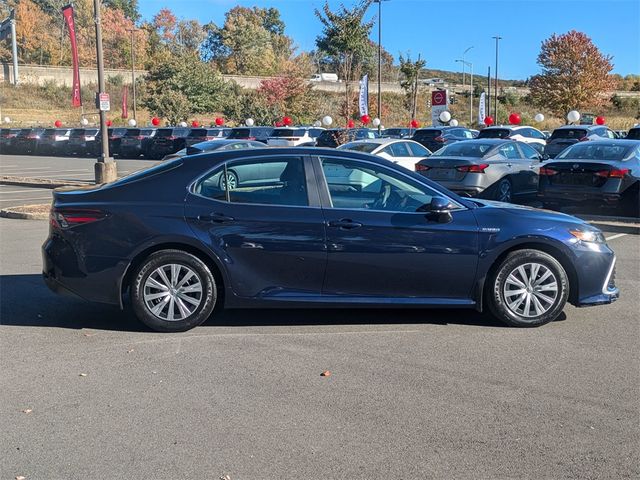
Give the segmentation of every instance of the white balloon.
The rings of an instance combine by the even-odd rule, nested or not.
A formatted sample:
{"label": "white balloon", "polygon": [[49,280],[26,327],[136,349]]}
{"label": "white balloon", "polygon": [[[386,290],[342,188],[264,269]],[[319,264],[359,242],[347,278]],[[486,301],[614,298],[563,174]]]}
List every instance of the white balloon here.
{"label": "white balloon", "polygon": [[134,127],[135,127],[137,123],[135,119],[130,119],[128,122],[129,126]]}
{"label": "white balloon", "polygon": [[378,118],[374,118],[372,122],[373,127],[379,127],[381,123],[381,120]]}
{"label": "white balloon", "polygon": [[567,118],[569,122],[578,122],[581,116],[579,112],[575,110],[571,110],[567,115]]}
{"label": "white balloon", "polygon": [[439,116],[440,121],[444,122],[445,123],[450,121],[451,120],[451,116],[450,112],[445,110],[446,111],[441,112]]}
{"label": "white balloon", "polygon": [[187,127],[187,123],[184,121],[183,121],[179,123],[179,126],[185,128],[183,127]]}
{"label": "white balloon", "polygon": [[82,118],[80,121],[81,125],[85,126],[89,124],[89,122],[87,118]]}
{"label": "white balloon", "polygon": [[313,126],[316,127],[320,127],[322,125],[321,121],[318,120],[314,122]]}
{"label": "white balloon", "polygon": [[6,116],[5,118],[4,116],[4,122],[7,123],[11,123],[11,121],[10,117]]}
{"label": "white balloon", "polygon": [[245,121],[245,125],[249,127],[252,127],[255,123],[254,119],[250,118],[247,118]]}
{"label": "white balloon", "polygon": [[325,127],[329,127],[333,122],[333,121],[332,117],[327,115],[328,116],[323,117],[322,119],[322,123]]}
{"label": "white balloon", "polygon": [[539,113],[534,116],[534,118],[535,122],[539,123],[544,121],[544,115],[540,113]]}
{"label": "white balloon", "polygon": [[453,119],[449,122],[450,126],[456,127],[454,126],[458,126],[459,122],[457,121],[459,120]]}

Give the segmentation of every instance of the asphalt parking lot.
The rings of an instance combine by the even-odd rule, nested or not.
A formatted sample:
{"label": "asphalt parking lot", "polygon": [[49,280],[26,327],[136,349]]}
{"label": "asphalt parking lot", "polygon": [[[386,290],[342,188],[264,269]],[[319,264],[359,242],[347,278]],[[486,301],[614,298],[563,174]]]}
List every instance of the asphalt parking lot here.
{"label": "asphalt parking lot", "polygon": [[[636,478],[640,475],[638,386],[640,378],[638,312],[640,308],[640,244],[636,228],[602,225],[618,257],[617,282],[623,297],[611,306],[580,309],[567,306],[563,319],[537,329],[511,329],[471,310],[242,310],[225,312],[192,331],[177,335],[148,332],[129,312],[51,294],[41,280],[40,246],[47,235],[47,221],[0,220],[0,385],[0,478],[52,479],[179,478],[279,479],[464,478],[483,479]],[[57,164],[61,178],[89,179],[92,159],[66,159]],[[70,173],[73,162],[86,162],[89,173]],[[38,158],[22,162],[34,169],[43,167]]]}

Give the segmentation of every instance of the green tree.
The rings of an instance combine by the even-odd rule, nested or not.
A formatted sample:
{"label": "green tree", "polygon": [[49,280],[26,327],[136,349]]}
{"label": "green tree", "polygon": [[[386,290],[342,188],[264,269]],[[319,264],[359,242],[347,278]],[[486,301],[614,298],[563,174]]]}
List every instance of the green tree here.
{"label": "green tree", "polygon": [[170,122],[174,123],[186,119],[189,115],[222,112],[229,87],[218,72],[209,64],[202,62],[195,52],[190,52],[177,56],[167,52],[161,56],[149,70],[145,78],[141,94],[141,104],[154,113],[167,118]]}
{"label": "green tree", "polygon": [[133,22],[137,22],[141,16],[139,12],[138,5],[138,0],[103,0],[103,5],[107,7],[117,9],[123,12],[124,16]]}
{"label": "green tree", "polygon": [[409,110],[411,118],[416,118],[417,108],[417,102],[419,85],[418,80],[421,70],[426,66],[426,60],[421,59],[419,55],[416,61],[412,61],[408,53],[406,58],[400,53],[400,70],[404,77],[404,79],[399,83],[405,92],[406,100],[406,104]]}
{"label": "green tree", "polygon": [[351,88],[352,82],[360,77],[363,65],[369,61],[374,54],[374,49],[369,37],[374,21],[364,22],[364,16],[373,0],[360,0],[354,7],[350,9],[342,5],[336,11],[332,11],[327,1],[321,10],[316,9],[315,13],[323,27],[322,34],[316,38],[316,45],[320,53],[334,65],[345,86],[345,98],[342,111],[346,119],[351,118],[354,98]]}
{"label": "green tree", "polygon": [[615,82],[610,73],[613,68],[612,57],[603,55],[586,34],[573,30],[565,34],[552,36],[543,42],[537,62],[542,67],[542,73],[531,78],[530,83],[530,97],[535,104],[548,109],[555,114],[563,118],[570,109],[597,108],[610,102],[606,93],[614,88]]}
{"label": "green tree", "polygon": [[257,75],[270,75],[280,72],[282,63],[288,61],[293,53],[292,40],[284,34],[285,25],[280,18],[280,12],[274,8],[249,8],[237,6],[225,13],[225,21],[222,28],[211,22],[205,26],[206,38],[202,46],[202,54],[204,59],[215,63],[222,72],[232,74]]}

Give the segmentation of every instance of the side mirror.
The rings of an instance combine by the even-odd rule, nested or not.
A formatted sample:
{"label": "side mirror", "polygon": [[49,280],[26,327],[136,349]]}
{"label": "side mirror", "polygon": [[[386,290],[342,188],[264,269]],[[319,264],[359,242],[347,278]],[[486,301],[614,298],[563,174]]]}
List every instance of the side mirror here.
{"label": "side mirror", "polygon": [[543,154],[540,159],[542,160],[540,161],[545,161],[550,159],[550,156],[547,154]]}
{"label": "side mirror", "polygon": [[422,206],[417,210],[426,212],[427,218],[435,220],[439,223],[448,223],[452,221],[451,211],[454,207],[446,198],[437,196],[432,198],[430,203]]}

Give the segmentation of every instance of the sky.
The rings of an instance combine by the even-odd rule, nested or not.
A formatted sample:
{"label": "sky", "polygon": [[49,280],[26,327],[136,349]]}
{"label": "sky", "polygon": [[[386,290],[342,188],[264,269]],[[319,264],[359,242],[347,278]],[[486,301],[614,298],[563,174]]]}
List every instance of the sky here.
{"label": "sky", "polygon": [[[499,43],[499,77],[506,79],[523,79],[540,72],[536,60],[542,41],[554,33],[564,33],[573,29],[587,33],[602,53],[613,56],[614,74],[640,74],[640,0],[385,0],[382,4],[382,44],[397,60],[399,53],[410,54],[413,59],[419,55],[427,61],[427,68],[461,71],[460,63],[455,62],[468,47],[474,47],[465,55],[465,60],[473,64],[474,74],[486,75],[489,65],[494,73],[495,59],[495,35],[502,37]],[[236,5],[246,6],[275,7],[279,9],[288,34],[300,50],[307,51],[315,48],[315,39],[321,32],[321,26],[313,11],[324,6],[324,0],[139,0],[139,7],[144,19],[150,19],[163,7],[170,8],[180,19],[196,18],[202,23],[213,22],[221,26],[224,22],[224,13]],[[355,4],[353,0],[328,0],[333,10],[343,3],[348,6]],[[368,13],[369,18],[377,15],[378,4],[374,4]],[[377,42],[377,23],[372,32],[372,39]]]}

